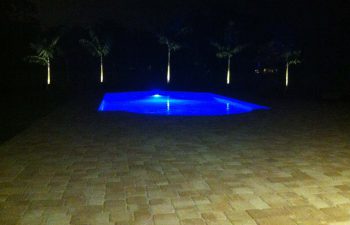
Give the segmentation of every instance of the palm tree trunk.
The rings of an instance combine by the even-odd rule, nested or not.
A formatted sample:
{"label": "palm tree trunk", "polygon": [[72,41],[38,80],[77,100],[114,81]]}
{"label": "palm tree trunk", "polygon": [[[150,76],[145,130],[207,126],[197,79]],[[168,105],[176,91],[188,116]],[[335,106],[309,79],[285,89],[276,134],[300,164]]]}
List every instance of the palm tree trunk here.
{"label": "palm tree trunk", "polygon": [[51,83],[51,76],[50,65],[50,61],[48,58],[47,65],[47,85],[50,85]]}
{"label": "palm tree trunk", "polygon": [[285,86],[287,89],[289,82],[289,63],[286,64],[285,80]]}
{"label": "palm tree trunk", "polygon": [[230,58],[232,57],[228,57],[228,62],[227,77],[227,84],[230,84]]}
{"label": "palm tree trunk", "polygon": [[168,58],[167,73],[167,83],[170,83],[170,63],[171,57],[170,59],[171,55],[171,51],[172,50],[168,49]]}
{"label": "palm tree trunk", "polygon": [[103,63],[103,58],[101,55],[100,60],[100,83],[103,83],[104,79]]}

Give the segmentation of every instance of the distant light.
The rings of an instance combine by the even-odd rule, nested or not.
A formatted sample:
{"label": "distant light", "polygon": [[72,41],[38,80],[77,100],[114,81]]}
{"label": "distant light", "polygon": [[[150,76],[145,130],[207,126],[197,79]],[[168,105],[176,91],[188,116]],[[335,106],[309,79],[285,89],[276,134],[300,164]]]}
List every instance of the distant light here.
{"label": "distant light", "polygon": [[162,96],[159,94],[154,94],[152,97],[158,98]]}
{"label": "distant light", "polygon": [[253,71],[257,74],[263,74],[261,75],[266,74],[273,74],[278,72],[279,71],[275,68],[263,68],[261,69],[256,69]]}

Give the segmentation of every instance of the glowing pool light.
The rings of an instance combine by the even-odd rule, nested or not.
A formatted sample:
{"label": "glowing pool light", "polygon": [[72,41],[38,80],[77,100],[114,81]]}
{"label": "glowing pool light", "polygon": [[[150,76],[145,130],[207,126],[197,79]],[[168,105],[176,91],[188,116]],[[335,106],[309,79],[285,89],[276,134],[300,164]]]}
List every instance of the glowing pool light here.
{"label": "glowing pool light", "polygon": [[99,107],[98,111],[121,111],[144,114],[164,115],[185,116],[206,116],[225,115],[246,113],[255,110],[265,110],[270,108],[258,105],[218,95],[210,93],[192,92],[156,91],[158,92],[150,91],[145,91],[143,92],[130,92],[110,93],[106,93]]}

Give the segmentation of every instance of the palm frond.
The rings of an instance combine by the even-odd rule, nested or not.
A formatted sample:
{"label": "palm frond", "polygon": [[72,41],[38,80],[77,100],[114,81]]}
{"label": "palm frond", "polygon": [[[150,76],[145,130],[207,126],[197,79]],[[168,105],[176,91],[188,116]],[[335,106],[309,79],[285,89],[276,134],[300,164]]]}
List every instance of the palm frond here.
{"label": "palm frond", "polygon": [[38,43],[30,43],[30,48],[36,52],[37,53],[39,53],[43,48],[42,44]]}
{"label": "palm frond", "polygon": [[162,35],[158,35],[160,45],[161,44],[163,44],[168,45],[169,41],[168,38]]}
{"label": "palm frond", "polygon": [[217,52],[216,55],[218,58],[228,58],[229,56],[230,55],[226,52],[222,51],[223,52]]}
{"label": "palm frond", "polygon": [[286,63],[290,64],[294,64],[295,65],[301,63],[300,57],[301,53],[301,51],[297,50],[297,51],[296,50],[292,51],[288,51],[281,55],[285,59]]}
{"label": "palm frond", "polygon": [[50,43],[47,39],[42,39],[40,42],[36,43],[32,43],[31,42],[30,47],[35,51],[36,55],[26,57],[25,60],[32,63],[37,63],[43,65],[47,65],[49,60],[53,58],[57,50],[57,45],[60,38],[59,37],[55,37]]}
{"label": "palm frond", "polygon": [[216,49],[217,47],[217,50],[221,51],[223,48],[223,46],[216,42],[212,42],[211,45],[215,47]]}
{"label": "palm frond", "polygon": [[177,43],[173,42],[169,42],[168,45],[169,49],[172,51],[176,51],[180,49],[181,47],[181,45]]}
{"label": "palm frond", "polygon": [[244,45],[239,45],[234,48],[232,52],[234,54],[238,54],[239,53],[249,45],[246,44]]}
{"label": "palm frond", "polygon": [[79,43],[91,53],[89,54],[93,54],[91,55],[98,57],[96,56],[100,56],[99,53],[99,51],[92,41],[86,39],[83,39],[79,40]]}
{"label": "palm frond", "polygon": [[103,56],[107,56],[109,54],[111,47],[111,46],[110,42],[105,42],[103,46],[100,47],[102,47],[100,53],[101,51],[101,55]]}
{"label": "palm frond", "polygon": [[168,45],[167,46],[170,51],[176,51],[180,49],[181,47],[181,45],[180,44],[176,42],[171,40],[165,36],[163,35],[158,35],[159,39],[159,43],[164,45]]}
{"label": "palm frond", "polygon": [[289,64],[294,64],[294,65],[302,63],[301,62],[301,61],[297,59],[295,59],[290,61],[289,60]]}
{"label": "palm frond", "polygon": [[227,45],[223,45],[216,42],[213,42],[212,44],[217,50],[216,56],[219,58],[226,58],[231,57],[236,54],[237,54],[243,50],[248,45],[239,45],[234,48],[231,47]]}
{"label": "palm frond", "polygon": [[52,49],[56,47],[60,39],[60,36],[55,37],[53,40],[52,40],[50,44],[50,48]]}
{"label": "palm frond", "polygon": [[34,63],[46,66],[48,63],[48,62],[45,58],[38,56],[28,56],[24,58],[24,60],[30,63]]}
{"label": "palm frond", "polygon": [[89,32],[90,39],[89,40],[85,39],[82,39],[79,41],[81,45],[87,49],[92,55],[96,57],[100,57],[107,56],[110,52],[111,47],[111,43],[108,41],[101,41],[97,36],[91,29]]}
{"label": "palm frond", "polygon": [[101,46],[99,38],[97,36],[93,30],[89,30],[89,35],[92,43],[96,46]]}

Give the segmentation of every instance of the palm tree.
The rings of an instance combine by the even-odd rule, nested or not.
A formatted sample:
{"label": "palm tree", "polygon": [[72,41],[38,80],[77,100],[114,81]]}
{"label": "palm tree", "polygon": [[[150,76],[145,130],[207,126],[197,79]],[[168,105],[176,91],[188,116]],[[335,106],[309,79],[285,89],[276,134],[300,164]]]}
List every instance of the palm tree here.
{"label": "palm tree", "polygon": [[245,47],[245,45],[238,45],[234,47],[232,47],[229,45],[222,45],[217,43],[213,43],[213,44],[217,49],[217,51],[216,56],[219,58],[227,58],[227,74],[226,83],[229,84],[230,84],[231,80],[231,74],[230,69],[231,65],[231,58],[235,55],[242,51]]}
{"label": "palm tree", "polygon": [[168,56],[167,73],[167,83],[170,83],[170,71],[171,57],[171,53],[176,51],[182,47],[177,43],[173,41],[172,41],[168,38],[166,36],[160,35],[159,38],[159,42],[162,44],[166,45],[168,50]]}
{"label": "palm tree", "polygon": [[32,49],[36,52],[36,55],[34,55],[26,57],[26,61],[27,60],[32,63],[37,63],[43,65],[47,67],[47,85],[51,85],[51,63],[57,50],[57,45],[60,38],[61,37],[56,37],[50,41],[46,39],[44,39],[39,43],[31,43],[30,45]]}
{"label": "palm tree", "polygon": [[301,63],[300,57],[301,51],[297,51],[293,50],[294,51],[286,51],[282,56],[284,59],[286,64],[285,81],[285,85],[286,89],[288,87],[289,79],[289,65],[295,65]]}
{"label": "palm tree", "polygon": [[103,59],[106,56],[110,53],[111,46],[110,42],[100,40],[94,32],[90,30],[89,33],[90,38],[89,40],[85,39],[82,39],[79,41],[81,45],[87,49],[91,54],[92,56],[101,58],[100,59],[100,82],[103,83],[104,79]]}

